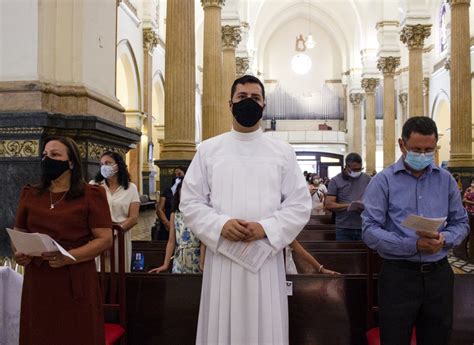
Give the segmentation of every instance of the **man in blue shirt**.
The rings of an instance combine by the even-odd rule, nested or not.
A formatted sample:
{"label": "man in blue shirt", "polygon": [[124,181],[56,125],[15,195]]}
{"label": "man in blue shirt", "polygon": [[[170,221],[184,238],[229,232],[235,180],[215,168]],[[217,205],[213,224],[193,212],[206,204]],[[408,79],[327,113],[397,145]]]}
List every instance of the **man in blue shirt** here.
{"label": "man in blue shirt", "polygon": [[335,213],[336,233],[336,241],[360,241],[362,224],[360,213],[363,210],[361,204],[355,204],[358,206],[348,210],[352,202],[361,202],[366,189],[370,181],[370,176],[362,172],[362,159],[360,155],[356,153],[349,153],[345,160],[346,165],[344,170],[333,178],[330,181],[325,201],[325,205],[327,209]]}
{"label": "man in blue shirt", "polygon": [[[448,345],[451,331],[453,315],[453,293],[454,275],[446,257],[448,250],[462,241],[469,231],[467,214],[463,207],[457,185],[448,171],[441,169],[433,163],[438,137],[436,124],[429,117],[412,117],[404,124],[399,145],[403,155],[397,162],[382,171],[373,178],[366,191],[364,202],[362,239],[371,248],[378,251],[384,261],[378,280],[381,338],[382,345],[409,345],[412,329],[416,325],[417,345]],[[447,217],[446,223],[436,234],[425,231],[415,232],[403,226],[402,222],[411,214],[432,218]]]}

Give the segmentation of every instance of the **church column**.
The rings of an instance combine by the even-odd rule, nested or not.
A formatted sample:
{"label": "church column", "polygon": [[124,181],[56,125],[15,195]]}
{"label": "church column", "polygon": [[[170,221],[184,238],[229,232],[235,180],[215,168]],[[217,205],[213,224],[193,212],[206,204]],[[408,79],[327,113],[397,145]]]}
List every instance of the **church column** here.
{"label": "church column", "polygon": [[[451,68],[450,72],[451,102],[451,139],[449,167],[453,168],[470,167],[471,175],[474,164],[472,154],[472,130],[471,126],[472,122],[471,105],[471,74],[470,51],[470,43],[469,12],[470,0],[451,0]],[[464,180],[468,179],[467,175]]]}
{"label": "church column", "polygon": [[364,97],[362,93],[350,93],[350,101],[353,106],[353,115],[354,113],[353,122],[353,145],[352,152],[355,152],[361,154],[362,152],[361,128],[361,103]]}
{"label": "church column", "polygon": [[366,96],[366,151],[365,165],[367,173],[371,173],[375,170],[376,164],[376,129],[375,114],[376,110],[375,101],[375,90],[378,85],[379,80],[375,78],[364,78],[361,83],[362,87],[365,90]]}
{"label": "church column", "polygon": [[383,82],[384,88],[384,100],[383,135],[383,166],[386,167],[392,164],[395,160],[395,93],[394,76],[396,69],[400,63],[400,57],[389,56],[387,57],[381,57],[378,61],[377,67],[383,74],[384,78]]}
{"label": "church column", "polygon": [[430,83],[430,79],[428,78],[424,78],[423,81],[423,94],[424,112],[424,116],[430,116],[429,112],[429,97]]}
{"label": "church column", "polygon": [[153,51],[158,43],[158,34],[151,28],[144,28],[143,31],[144,68],[143,87],[143,110],[145,117],[143,135],[147,136],[146,146],[142,148],[142,183],[141,187],[142,194],[153,195],[155,191],[155,170],[153,164],[153,127],[152,106],[153,60]]}
{"label": "church column", "polygon": [[235,54],[236,48],[241,40],[241,28],[237,26],[224,25],[222,29],[223,57],[223,109],[222,117],[219,123],[221,128],[219,132],[222,133],[229,131],[232,126],[232,117],[229,110],[228,102],[230,99],[230,91],[232,84],[236,78],[236,59]]}
{"label": "church column", "polygon": [[[0,9],[0,22],[10,30],[0,30],[0,105],[0,175],[2,179],[2,189],[0,193],[0,230],[14,223],[14,217],[22,186],[37,180],[44,141],[47,136],[56,135],[71,137],[78,143],[84,176],[87,181],[93,178],[98,172],[101,154],[111,149],[124,157],[132,144],[140,141],[140,133],[125,127],[124,107],[118,102],[115,94],[116,78],[116,35],[117,3],[113,1],[99,1],[93,4],[87,0],[63,1],[59,0],[31,1],[1,0]],[[8,237],[5,231],[0,231],[0,256],[11,254]]]}
{"label": "church column", "polygon": [[406,122],[407,118],[407,112],[408,98],[408,94],[405,92],[399,94],[398,99],[401,106],[402,125]]}
{"label": "church column", "polygon": [[424,40],[431,35],[431,25],[423,25],[419,24],[417,25],[405,25],[402,30],[400,37],[401,41],[406,44],[409,50],[409,96],[408,100],[409,104],[409,109],[408,113],[409,117],[416,116],[421,116],[424,114],[423,107],[423,71],[422,64]]}
{"label": "church column", "polygon": [[154,163],[160,166],[160,188],[162,192],[171,183],[172,173],[174,168],[181,165],[188,165],[195,153],[195,44],[194,21],[194,0],[168,0],[167,5],[167,18],[165,68],[166,72],[165,95],[165,136],[160,159]]}
{"label": "church column", "polygon": [[204,10],[204,18],[203,69],[203,84],[202,107],[202,136],[203,140],[207,139],[220,134],[220,123],[223,116],[222,111],[223,107],[222,100],[222,81],[223,77],[222,52],[221,10],[224,0],[200,0]]}

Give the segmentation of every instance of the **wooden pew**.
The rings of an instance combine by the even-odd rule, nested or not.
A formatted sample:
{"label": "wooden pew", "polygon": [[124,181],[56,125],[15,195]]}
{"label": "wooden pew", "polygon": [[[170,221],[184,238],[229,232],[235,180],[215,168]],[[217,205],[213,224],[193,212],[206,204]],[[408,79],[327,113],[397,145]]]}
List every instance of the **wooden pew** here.
{"label": "wooden pew", "polygon": [[162,265],[164,261],[166,249],[167,241],[132,241],[132,258],[135,258],[135,254],[139,252],[144,256],[144,270],[147,271],[151,269]]}
{"label": "wooden pew", "polygon": [[[322,264],[331,269],[346,274],[356,274],[367,273],[367,248],[363,242],[338,242],[334,241],[328,242],[321,241],[317,242],[306,241],[301,243],[304,248]],[[166,245],[166,241],[156,241],[152,242],[144,241],[132,241],[132,257],[135,257],[135,253],[140,252],[144,257],[145,272],[152,268],[160,266],[164,260]],[[373,254],[375,259],[374,264],[375,269],[378,270],[381,262],[377,254]]]}
{"label": "wooden pew", "polygon": [[332,213],[329,213],[325,215],[313,215],[311,216],[309,221],[308,224],[334,224],[331,214]]}
{"label": "wooden pew", "polygon": [[[286,279],[293,282],[293,296],[288,297],[290,345],[365,345],[365,332],[367,328],[365,315],[367,302],[366,295],[366,275],[348,275],[337,277],[318,275],[288,275]],[[127,314],[129,338],[129,344],[138,344],[142,345],[163,344],[171,345],[194,344],[196,335],[201,285],[201,275],[174,275],[168,274],[150,275],[130,272],[127,276]],[[474,293],[474,275],[455,275],[454,330],[451,345],[471,345],[474,338]]]}
{"label": "wooden pew", "polygon": [[303,231],[314,230],[335,230],[336,228],[334,224],[311,224],[307,223],[303,229]]}
{"label": "wooden pew", "polygon": [[320,241],[335,241],[336,237],[336,235],[335,230],[314,230],[307,231],[303,230],[297,237],[296,239],[301,242]]}

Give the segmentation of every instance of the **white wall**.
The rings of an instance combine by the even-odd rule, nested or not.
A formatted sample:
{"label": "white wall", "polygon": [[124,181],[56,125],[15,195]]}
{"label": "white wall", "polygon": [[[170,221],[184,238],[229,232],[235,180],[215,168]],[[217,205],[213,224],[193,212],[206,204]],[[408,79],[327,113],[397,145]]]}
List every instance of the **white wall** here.
{"label": "white wall", "polygon": [[316,48],[304,51],[312,60],[312,67],[308,74],[302,76],[295,73],[291,68],[291,60],[296,53],[295,49],[296,37],[302,34],[305,36],[309,33],[309,21],[306,19],[298,18],[290,21],[284,26],[275,31],[265,47],[265,69],[264,71],[265,79],[274,79],[278,80],[282,88],[291,93],[300,94],[320,90],[325,81],[329,79],[340,79],[342,71],[341,56],[340,50],[335,45],[332,38],[319,26],[313,23],[311,27],[313,36],[316,42]]}
{"label": "white wall", "polygon": [[115,66],[110,62],[115,60],[115,52],[116,0],[102,0],[100,1],[84,1],[83,15],[84,23],[82,42],[83,47],[82,54],[82,80],[85,86],[111,98],[115,99]]}
{"label": "white wall", "polygon": [[[144,82],[143,81],[143,37],[141,27],[136,25],[128,13],[127,14],[122,7],[118,7],[117,43],[122,41],[126,39],[129,41],[131,48],[135,57],[139,76],[140,83]],[[143,97],[140,103],[143,104]],[[136,110],[143,110],[141,109],[133,109]]]}
{"label": "white wall", "polygon": [[38,80],[38,75],[37,67],[38,53],[38,0],[2,0],[0,3],[0,81],[29,80]]}

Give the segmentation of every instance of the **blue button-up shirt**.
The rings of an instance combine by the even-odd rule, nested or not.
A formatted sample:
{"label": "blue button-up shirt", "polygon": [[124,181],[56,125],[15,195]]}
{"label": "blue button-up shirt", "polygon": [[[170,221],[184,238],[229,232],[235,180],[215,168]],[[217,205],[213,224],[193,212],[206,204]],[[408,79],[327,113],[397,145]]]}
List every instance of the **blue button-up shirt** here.
{"label": "blue button-up shirt", "polygon": [[[362,214],[363,227],[362,232],[362,239],[372,249],[377,250],[384,259],[404,259],[419,262],[430,262],[437,261],[445,257],[449,249],[458,244],[467,236],[469,229],[467,214],[462,204],[460,193],[456,183],[449,172],[432,164],[426,168],[424,174],[418,178],[405,168],[402,156],[396,163],[385,169],[374,177],[367,188],[364,199],[365,208]],[[411,214],[432,218],[447,217],[446,225],[440,229],[446,240],[445,246],[439,252],[432,254],[418,252],[416,244],[419,238],[414,231],[400,224]]]}

